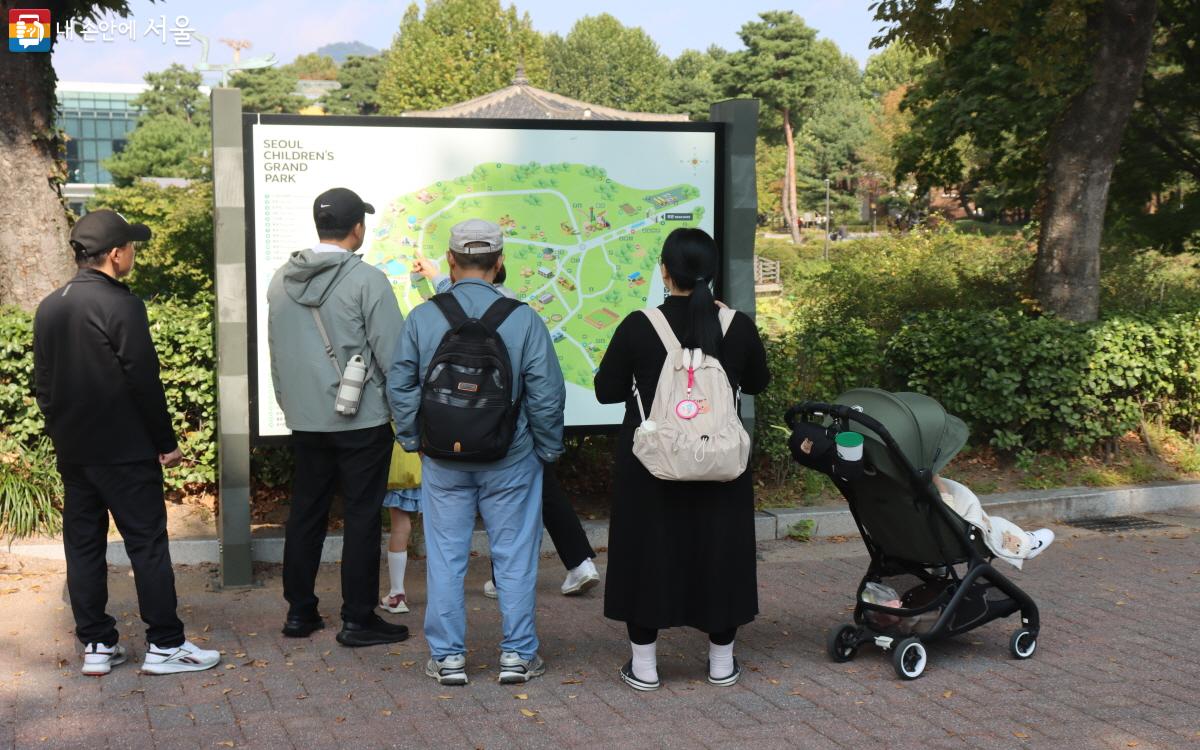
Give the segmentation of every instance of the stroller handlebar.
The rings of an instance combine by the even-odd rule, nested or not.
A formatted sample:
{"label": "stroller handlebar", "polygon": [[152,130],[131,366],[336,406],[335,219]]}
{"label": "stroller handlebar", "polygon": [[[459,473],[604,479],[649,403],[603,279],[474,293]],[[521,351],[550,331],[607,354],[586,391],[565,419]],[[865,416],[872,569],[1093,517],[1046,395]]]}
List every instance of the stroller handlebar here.
{"label": "stroller handlebar", "polygon": [[874,418],[851,406],[844,404],[832,404],[814,401],[808,401],[793,406],[786,412],[785,422],[790,429],[795,429],[795,419],[799,414],[805,417],[816,416],[832,416],[848,426],[851,421],[856,422],[876,433],[892,453],[920,486],[928,482],[931,475],[928,471],[919,470],[910,463],[907,457],[885,426]]}

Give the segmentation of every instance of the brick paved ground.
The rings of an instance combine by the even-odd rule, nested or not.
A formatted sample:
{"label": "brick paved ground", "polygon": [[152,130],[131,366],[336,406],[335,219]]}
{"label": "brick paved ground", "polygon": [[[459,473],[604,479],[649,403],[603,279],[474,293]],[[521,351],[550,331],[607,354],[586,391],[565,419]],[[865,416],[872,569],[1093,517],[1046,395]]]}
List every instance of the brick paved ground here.
{"label": "brick paved ground", "polygon": [[[427,656],[419,630],[422,607],[401,618],[413,628],[414,638],[400,646],[350,650],[335,645],[332,628],[305,642],[278,636],[283,614],[278,570],[263,570],[264,588],[239,594],[208,591],[211,570],[180,570],[180,589],[190,638],[227,652],[222,667],[204,674],[145,678],[129,663],[103,679],[81,677],[59,571],[26,567],[18,578],[13,557],[0,569],[0,747],[322,748],[329,747],[716,747],[1061,748],[1173,748],[1200,744],[1200,659],[1194,634],[1200,610],[1200,517],[1176,516],[1177,527],[1119,537],[1059,527],[1060,542],[1016,578],[1042,605],[1042,634],[1035,658],[1017,663],[1006,655],[1011,619],[930,648],[931,664],[920,681],[900,683],[881,651],[866,647],[851,664],[832,664],[822,654],[825,630],[844,619],[866,559],[858,542],[811,544],[773,542],[762,546],[760,618],[738,636],[737,655],[748,673],[738,686],[718,689],[702,681],[707,645],[697,632],[668,632],[659,643],[663,691],[639,695],[620,684],[614,673],[628,656],[623,628],[602,618],[599,592],[578,601],[557,594],[562,572],[554,559],[543,563],[538,616],[548,674],[521,688],[496,685],[498,618],[494,604],[480,594],[486,563],[474,561],[468,599],[471,685],[458,689],[439,687],[420,672]],[[121,614],[125,636],[140,659],[142,647],[131,578],[118,571],[111,576],[112,612]],[[326,614],[336,611],[336,568],[321,572]],[[423,603],[423,585],[413,585],[413,599]],[[423,566],[415,564],[410,579],[423,578]]]}

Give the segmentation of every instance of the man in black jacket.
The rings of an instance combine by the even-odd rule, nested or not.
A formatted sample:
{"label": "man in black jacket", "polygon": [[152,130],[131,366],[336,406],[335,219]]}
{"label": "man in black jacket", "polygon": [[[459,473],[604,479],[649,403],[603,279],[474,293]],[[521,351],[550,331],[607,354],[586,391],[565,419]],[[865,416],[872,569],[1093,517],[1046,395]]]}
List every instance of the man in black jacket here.
{"label": "man in black jacket", "polygon": [[128,656],[119,642],[115,619],[107,614],[106,552],[109,511],[122,535],[133,568],[141,616],[147,627],[148,646],[141,670],[147,673],[164,674],[208,669],[219,663],[219,652],[201,649],[185,639],[183,625],[176,613],[176,596],[168,542],[162,480],[162,467],[173,468],[183,460],[172,427],[144,305],[119,279],[133,270],[136,242],[150,239],[150,230],[144,224],[131,225],[116,212],[99,209],[78,220],[70,236],[79,272],[72,280],[39,303],[34,322],[35,393],[55,449],[64,487],[63,534],[67,565],[67,584],[79,640],[84,644],[83,674],[104,675]]}

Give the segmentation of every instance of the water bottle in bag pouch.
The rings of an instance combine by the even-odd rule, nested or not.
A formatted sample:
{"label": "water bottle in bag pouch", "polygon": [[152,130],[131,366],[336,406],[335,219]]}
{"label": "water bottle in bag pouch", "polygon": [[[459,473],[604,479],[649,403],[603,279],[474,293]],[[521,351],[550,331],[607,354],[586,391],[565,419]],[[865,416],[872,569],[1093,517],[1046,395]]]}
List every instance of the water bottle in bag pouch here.
{"label": "water bottle in bag pouch", "polygon": [[367,373],[365,360],[359,355],[354,355],[347,363],[342,375],[336,398],[335,409],[337,413],[347,416],[352,416],[356,414],[359,408],[363,388],[365,384]]}

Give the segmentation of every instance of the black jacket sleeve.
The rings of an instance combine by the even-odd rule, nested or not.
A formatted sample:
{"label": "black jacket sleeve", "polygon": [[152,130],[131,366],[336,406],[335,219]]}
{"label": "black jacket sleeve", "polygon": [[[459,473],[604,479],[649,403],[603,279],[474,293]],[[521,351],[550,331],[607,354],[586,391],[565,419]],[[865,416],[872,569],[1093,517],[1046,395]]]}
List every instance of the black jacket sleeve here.
{"label": "black jacket sleeve", "polygon": [[771,378],[764,345],[754,321],[740,311],[734,321],[738,324],[738,336],[744,341],[745,349],[744,369],[741,374],[739,386],[743,392],[752,395],[760,393],[766,388]]}
{"label": "black jacket sleeve", "polygon": [[142,301],[131,295],[126,303],[113,310],[110,329],[111,344],[126,378],[126,383],[144,426],[159,454],[173,452],[177,444],[160,377],[160,365],[151,337],[146,309]]}
{"label": "black jacket sleeve", "polygon": [[641,313],[633,313],[626,317],[616,329],[594,377],[594,390],[596,399],[603,404],[622,403],[631,397],[633,385],[633,348],[631,338],[631,318]]}
{"label": "black jacket sleeve", "polygon": [[38,319],[35,317],[33,332],[34,366],[34,381],[33,385],[36,401],[46,423],[52,420],[51,380],[48,359],[44,349],[44,342],[39,331]]}

